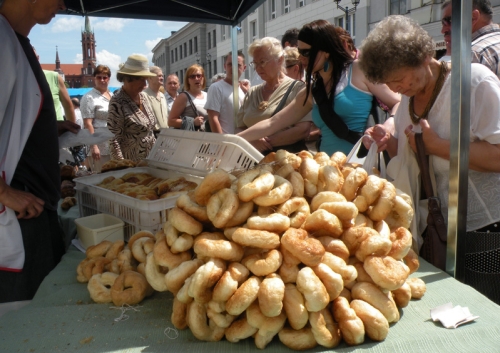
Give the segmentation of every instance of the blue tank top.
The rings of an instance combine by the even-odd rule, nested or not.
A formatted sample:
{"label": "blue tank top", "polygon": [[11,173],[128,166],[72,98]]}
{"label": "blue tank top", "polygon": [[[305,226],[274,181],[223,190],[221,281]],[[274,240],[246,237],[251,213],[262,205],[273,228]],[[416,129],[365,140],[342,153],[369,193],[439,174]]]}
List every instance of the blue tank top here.
{"label": "blue tank top", "polygon": [[[351,82],[352,70],[352,64],[349,69],[348,78],[348,83],[346,87],[334,97],[334,110],[346,124],[351,131],[362,132],[365,130],[367,120],[371,109],[373,96],[371,93],[363,91],[353,86]],[[336,136],[324,122],[320,115],[316,102],[313,106],[312,115],[313,122],[321,131],[322,137],[320,150],[330,155],[339,150],[347,155],[351,151],[353,144]]]}

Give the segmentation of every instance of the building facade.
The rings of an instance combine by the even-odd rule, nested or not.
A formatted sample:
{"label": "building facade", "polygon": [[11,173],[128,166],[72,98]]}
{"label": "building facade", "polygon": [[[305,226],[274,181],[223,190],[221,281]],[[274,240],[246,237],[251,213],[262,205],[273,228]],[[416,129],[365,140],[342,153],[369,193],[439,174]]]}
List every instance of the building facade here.
{"label": "building facade", "polygon": [[[393,14],[401,14],[415,19],[426,29],[436,42],[436,50],[445,48],[443,37],[441,33],[441,8],[442,0],[360,0],[355,12],[346,15],[332,0],[266,0],[262,5],[249,15],[237,27],[238,49],[247,55],[247,48],[254,39],[270,36],[280,39],[287,29],[295,27],[299,28],[306,23],[319,19],[324,19],[339,26],[346,28],[351,34],[358,47],[373,26],[387,16]],[[176,73],[183,82],[185,70],[196,61],[204,67],[207,79],[219,72],[223,72],[223,64],[225,57],[232,49],[231,44],[232,27],[212,24],[189,23],[169,37],[162,40],[153,50],[153,63],[162,68],[165,74]],[[500,22],[500,0],[491,0],[494,11],[494,23]],[[251,80],[256,73],[248,65],[243,77]],[[341,0],[339,5],[349,10],[353,7],[351,0]],[[252,58],[246,58],[248,63]]]}

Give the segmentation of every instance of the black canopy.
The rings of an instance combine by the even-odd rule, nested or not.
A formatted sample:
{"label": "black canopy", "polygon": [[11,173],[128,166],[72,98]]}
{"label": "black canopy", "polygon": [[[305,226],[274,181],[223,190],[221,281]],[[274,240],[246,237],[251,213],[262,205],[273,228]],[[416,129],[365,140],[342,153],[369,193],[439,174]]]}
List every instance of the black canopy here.
{"label": "black canopy", "polygon": [[122,1],[118,0],[64,0],[68,9],[61,14],[86,15],[98,17],[111,17],[156,20],[169,21],[195,22],[212,23],[235,26],[240,22],[251,12],[266,0],[126,0]]}

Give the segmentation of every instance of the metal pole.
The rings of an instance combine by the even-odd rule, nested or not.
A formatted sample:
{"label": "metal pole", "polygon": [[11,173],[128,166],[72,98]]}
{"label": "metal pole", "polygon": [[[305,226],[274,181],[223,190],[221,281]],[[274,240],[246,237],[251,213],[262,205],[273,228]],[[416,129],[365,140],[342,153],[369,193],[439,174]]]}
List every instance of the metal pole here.
{"label": "metal pole", "polygon": [[235,126],[236,124],[236,117],[238,113],[239,109],[239,89],[238,66],[238,58],[237,54],[238,50],[237,25],[233,25],[231,30],[232,30],[231,40],[232,42],[232,67],[233,89],[233,101],[234,121]]}
{"label": "metal pole", "polygon": [[451,96],[450,159],[449,182],[448,225],[448,234],[446,272],[452,275],[460,277],[461,269],[464,264],[464,259],[457,257],[457,249],[460,254],[461,240],[465,238],[467,217],[468,168],[469,162],[470,109],[471,58],[471,19],[472,0],[452,0],[452,60],[451,83],[452,87]]}

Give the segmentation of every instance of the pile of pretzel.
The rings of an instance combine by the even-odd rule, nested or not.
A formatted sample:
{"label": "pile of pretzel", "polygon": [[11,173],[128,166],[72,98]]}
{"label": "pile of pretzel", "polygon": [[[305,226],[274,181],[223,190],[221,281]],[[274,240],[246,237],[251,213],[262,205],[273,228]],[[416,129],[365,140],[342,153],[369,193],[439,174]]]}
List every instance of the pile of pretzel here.
{"label": "pile of pretzel", "polygon": [[155,235],[144,231],[135,234],[131,239],[145,259],[144,272],[148,282],[156,291],[171,291],[174,297],[171,321],[177,329],[189,328],[197,339],[216,342],[224,337],[232,343],[252,336],[256,346],[262,350],[277,335],[283,344],[294,350],[310,349],[318,344],[330,348],[337,346],[342,339],[349,345],[361,344],[366,336],[373,340],[384,340],[389,332],[389,325],[400,319],[399,309],[407,306],[410,300],[424,296],[426,288],[422,280],[408,276],[418,268],[418,257],[411,249],[412,238],[408,228],[414,214],[409,197],[395,189],[391,183],[375,175],[369,175],[359,166],[346,162],[346,155],[339,153],[329,156],[322,152],[313,155],[305,151],[295,155],[282,150],[268,156],[255,168],[236,176],[220,170],[208,174],[196,189],[179,197],[175,208],[168,211],[168,220]]}
{"label": "pile of pretzel", "polygon": [[165,179],[155,177],[149,173],[139,172],[130,172],[119,178],[112,176],[104,178],[97,186],[141,200],[154,200],[176,196],[194,189],[198,184],[195,182],[186,180],[184,177],[178,177]]}

